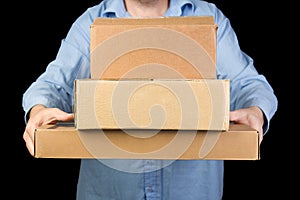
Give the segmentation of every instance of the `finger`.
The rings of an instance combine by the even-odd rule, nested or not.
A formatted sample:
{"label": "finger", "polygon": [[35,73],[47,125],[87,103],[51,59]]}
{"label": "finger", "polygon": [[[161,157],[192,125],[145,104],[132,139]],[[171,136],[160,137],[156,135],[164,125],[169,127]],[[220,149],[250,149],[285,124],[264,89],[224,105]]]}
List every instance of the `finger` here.
{"label": "finger", "polygon": [[230,122],[231,121],[236,121],[240,119],[240,112],[237,110],[233,111],[231,111],[229,115]]}
{"label": "finger", "polygon": [[74,114],[72,113],[67,113],[59,109],[55,108],[51,108],[46,111],[48,112],[44,112],[43,115],[42,119],[38,125],[38,127],[48,124],[55,124],[59,121],[73,121],[74,119]]}
{"label": "finger", "polygon": [[74,114],[72,113],[67,113],[61,110],[57,109],[56,112],[55,116],[56,116],[55,120],[58,121],[73,121],[74,119]]}
{"label": "finger", "polygon": [[257,131],[259,135],[259,145],[262,141],[263,137],[263,133],[262,124],[258,117],[255,115],[250,115],[247,119],[248,120],[247,122],[249,126]]}
{"label": "finger", "polygon": [[258,127],[253,127],[256,131],[257,129],[257,131],[259,135],[259,143],[260,145],[263,139],[263,132],[262,128]]}
{"label": "finger", "polygon": [[59,120],[68,121],[73,121],[74,119],[74,114],[72,113],[68,113],[68,114],[64,116],[65,117]]}
{"label": "finger", "polygon": [[24,140],[25,138],[32,141],[31,143],[33,143],[34,139],[34,136],[35,126],[34,126],[32,121],[29,121],[26,126],[25,129],[25,131],[23,136]]}
{"label": "finger", "polygon": [[25,131],[23,135],[23,138],[26,144],[26,146],[29,152],[33,157],[34,155],[34,145],[33,140],[31,136],[31,134],[26,131]]}
{"label": "finger", "polygon": [[247,125],[249,125],[249,124],[246,119],[243,113],[244,112],[242,112],[239,110],[234,110],[236,111],[231,111],[229,117],[230,121],[232,122],[239,123]]}

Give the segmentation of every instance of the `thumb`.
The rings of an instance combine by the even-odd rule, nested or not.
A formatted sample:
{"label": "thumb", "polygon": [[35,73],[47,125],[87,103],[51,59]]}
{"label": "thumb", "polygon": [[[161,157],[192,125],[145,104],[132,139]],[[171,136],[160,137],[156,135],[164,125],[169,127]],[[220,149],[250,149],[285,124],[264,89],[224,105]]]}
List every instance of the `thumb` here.
{"label": "thumb", "polygon": [[57,119],[55,120],[60,121],[73,121],[74,119],[74,114],[72,113],[67,113],[63,111],[59,110],[58,111],[58,112],[56,116],[57,116]]}
{"label": "thumb", "polygon": [[237,121],[239,119],[239,115],[238,111],[234,110],[236,111],[231,111],[229,115],[230,122],[231,121]]}

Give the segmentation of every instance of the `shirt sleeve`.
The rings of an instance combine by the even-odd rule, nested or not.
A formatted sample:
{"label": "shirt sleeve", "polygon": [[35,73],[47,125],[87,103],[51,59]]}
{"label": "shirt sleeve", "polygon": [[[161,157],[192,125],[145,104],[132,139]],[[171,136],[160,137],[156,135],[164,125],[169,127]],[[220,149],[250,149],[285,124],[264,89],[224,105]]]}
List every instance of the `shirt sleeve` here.
{"label": "shirt sleeve", "polygon": [[73,112],[73,96],[74,80],[78,78],[86,78],[90,76],[89,47],[89,28],[95,15],[89,9],[81,15],[72,25],[65,39],[62,39],[61,44],[56,57],[53,61],[48,64],[44,73],[43,73],[35,80],[23,94],[22,105],[25,112],[25,122],[27,122],[28,113],[34,105],[41,104],[47,107],[53,107],[58,108],[67,112]]}
{"label": "shirt sleeve", "polygon": [[253,106],[257,106],[264,112],[265,122],[263,128],[265,134],[269,128],[270,119],[272,118],[276,111],[278,102],[273,90],[269,83],[264,75],[258,73],[254,65],[253,59],[240,49],[237,37],[228,19],[224,16],[220,10],[217,10],[215,17],[218,26],[217,33],[217,78],[222,79],[230,79],[230,109],[233,110]]}

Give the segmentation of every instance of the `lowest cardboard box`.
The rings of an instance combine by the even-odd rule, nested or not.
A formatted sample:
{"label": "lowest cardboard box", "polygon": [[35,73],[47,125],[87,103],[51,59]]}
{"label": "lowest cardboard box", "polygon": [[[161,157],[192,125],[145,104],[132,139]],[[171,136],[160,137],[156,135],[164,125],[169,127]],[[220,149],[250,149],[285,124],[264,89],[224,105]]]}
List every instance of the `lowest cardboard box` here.
{"label": "lowest cardboard box", "polygon": [[230,93],[229,80],[206,79],[188,80],[161,80],[128,79],[114,80],[105,80],[79,79],[75,81],[75,92],[74,97],[75,111],[75,127],[80,130],[91,129],[144,129],[167,130],[228,130],[229,126],[229,103]]}
{"label": "lowest cardboard box", "polygon": [[179,79],[216,79],[216,33],[217,27],[212,16],[191,16],[189,17],[170,17],[148,18],[96,18],[90,28],[90,39],[91,79],[111,79],[130,78]]}
{"label": "lowest cardboard box", "polygon": [[73,123],[62,123],[54,125],[49,125],[35,129],[35,152],[34,156],[37,158],[85,158],[108,159],[151,159],[208,160],[256,160],[260,159],[259,152],[259,135],[257,131],[245,125],[237,124],[230,124],[229,131],[164,131],[142,130],[89,130],[81,131],[76,129]]}

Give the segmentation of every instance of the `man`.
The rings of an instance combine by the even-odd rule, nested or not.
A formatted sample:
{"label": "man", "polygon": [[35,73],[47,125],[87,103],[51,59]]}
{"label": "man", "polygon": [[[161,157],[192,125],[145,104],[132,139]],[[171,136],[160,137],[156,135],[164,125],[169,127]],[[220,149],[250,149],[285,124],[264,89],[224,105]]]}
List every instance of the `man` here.
{"label": "man", "polygon": [[[99,4],[87,9],[74,23],[62,43],[55,60],[49,64],[46,71],[28,88],[23,97],[23,106],[27,124],[23,137],[29,152],[32,156],[34,152],[34,129],[45,124],[57,121],[70,121],[74,119],[72,112],[73,102],[73,81],[77,79],[90,77],[89,48],[89,29],[95,17],[150,17],[173,16],[213,16],[218,27],[217,32],[217,79],[231,79],[230,114],[230,120],[234,122],[248,125],[259,131],[261,141],[268,130],[270,121],[277,109],[277,99],[265,77],[257,72],[250,57],[240,50],[236,35],[229,21],[215,5],[205,1],[193,0],[104,0]],[[136,200],[141,199],[153,199],[192,200],[196,199],[215,200],[222,199],[223,185],[223,161],[207,161],[201,160],[187,161],[141,160],[97,160],[92,159],[81,161],[77,192],[77,200],[112,199]]]}

